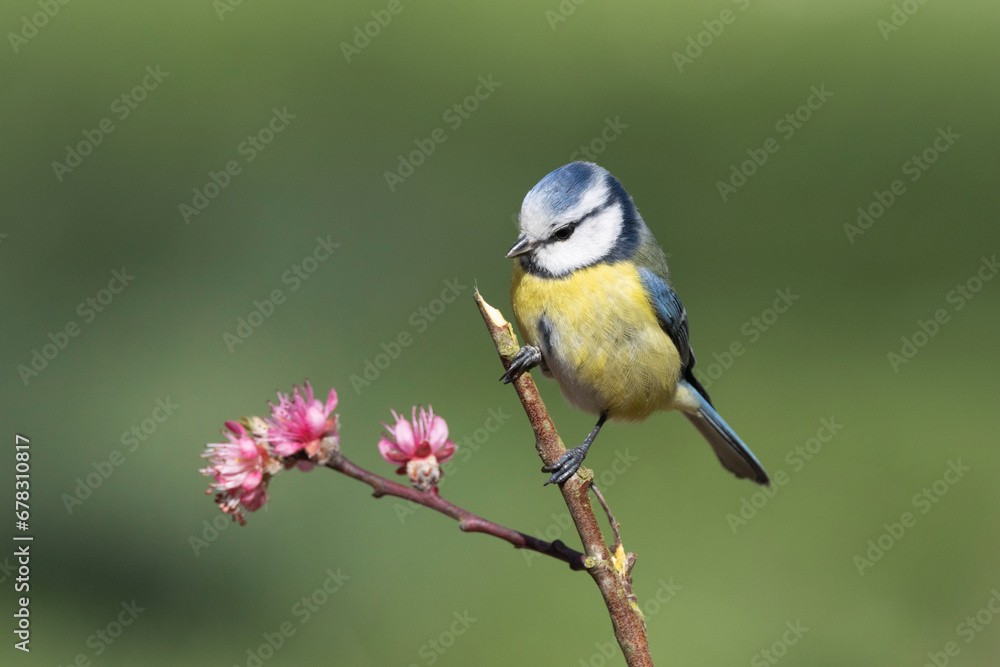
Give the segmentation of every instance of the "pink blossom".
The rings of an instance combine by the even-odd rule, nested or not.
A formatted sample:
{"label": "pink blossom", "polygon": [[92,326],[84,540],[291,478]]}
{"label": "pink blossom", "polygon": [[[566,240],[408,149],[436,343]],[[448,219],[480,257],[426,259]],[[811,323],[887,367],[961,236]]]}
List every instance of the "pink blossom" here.
{"label": "pink blossom", "polygon": [[337,404],[337,395],[334,389],[330,390],[326,403],[314,398],[313,389],[307,380],[303,390],[295,386],[291,395],[278,392],[279,405],[271,404],[272,415],[268,423],[268,439],[274,447],[274,452],[277,456],[288,457],[303,449],[309,457],[314,457],[323,445],[324,450],[333,451],[339,446],[338,423],[337,416],[332,414]]}
{"label": "pink blossom", "polygon": [[250,512],[258,510],[268,500],[267,485],[270,478],[282,466],[269,455],[267,447],[253,440],[242,424],[230,421],[225,423],[230,432],[224,432],[230,442],[210,444],[201,457],[209,459],[210,465],[199,472],[215,479],[211,487],[217,490],[216,501],[222,511],[230,515],[241,524],[245,524],[243,510]]}
{"label": "pink blossom", "polygon": [[434,415],[432,408],[421,409],[418,416],[416,406],[412,412],[412,420],[407,420],[393,411],[396,422],[395,426],[384,425],[392,438],[383,437],[378,444],[379,450],[384,459],[388,462],[398,464],[397,474],[407,474],[415,487],[422,490],[426,490],[437,484],[441,477],[440,464],[453,457],[456,447],[448,438],[448,425],[442,417]]}

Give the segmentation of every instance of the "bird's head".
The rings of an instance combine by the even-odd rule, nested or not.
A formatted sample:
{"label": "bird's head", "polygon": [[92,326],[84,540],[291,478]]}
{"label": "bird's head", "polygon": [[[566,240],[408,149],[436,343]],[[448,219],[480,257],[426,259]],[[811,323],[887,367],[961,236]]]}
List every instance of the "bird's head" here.
{"label": "bird's head", "polygon": [[520,237],[506,255],[509,259],[518,257],[527,271],[554,277],[565,276],[579,269],[605,261],[615,261],[631,257],[642,240],[642,232],[645,227],[630,197],[619,182],[607,170],[593,163],[573,162],[550,173],[531,189],[523,201],[519,217]]}

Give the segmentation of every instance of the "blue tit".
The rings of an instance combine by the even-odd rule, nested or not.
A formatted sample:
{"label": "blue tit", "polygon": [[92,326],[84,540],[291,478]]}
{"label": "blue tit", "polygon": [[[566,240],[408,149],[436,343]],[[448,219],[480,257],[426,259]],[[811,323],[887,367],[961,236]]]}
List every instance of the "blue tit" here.
{"label": "blue tit", "polygon": [[545,484],[566,482],[578,469],[606,419],[640,422],[658,410],[679,410],[710,443],[722,465],[739,478],[747,478],[766,486],[770,480],[756,457],[716,411],[708,395],[694,375],[695,357],[690,344],[686,311],[672,287],[665,256],[622,185],[608,171],[593,163],[574,162],[549,173],[526,195],[519,215],[520,236],[505,256],[515,259],[511,287],[512,310],[525,343],[502,378],[507,384],[535,366],[557,382],[567,402],[598,417],[597,424],[581,445],[568,450],[560,460],[542,470],[553,474]]}

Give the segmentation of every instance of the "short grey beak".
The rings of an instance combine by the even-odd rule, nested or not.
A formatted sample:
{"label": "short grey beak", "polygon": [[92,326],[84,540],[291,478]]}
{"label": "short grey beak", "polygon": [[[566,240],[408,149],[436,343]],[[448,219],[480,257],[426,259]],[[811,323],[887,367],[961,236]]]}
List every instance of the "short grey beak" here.
{"label": "short grey beak", "polygon": [[530,241],[526,236],[521,235],[516,242],[510,249],[506,255],[506,258],[513,258],[530,252],[538,246],[537,242]]}

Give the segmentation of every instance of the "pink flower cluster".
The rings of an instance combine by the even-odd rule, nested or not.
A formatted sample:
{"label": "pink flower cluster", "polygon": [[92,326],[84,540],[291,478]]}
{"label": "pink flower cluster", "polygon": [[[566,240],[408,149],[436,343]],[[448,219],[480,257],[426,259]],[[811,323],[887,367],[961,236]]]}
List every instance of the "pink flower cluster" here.
{"label": "pink flower cluster", "polygon": [[259,417],[245,418],[242,423],[226,422],[229,432],[223,432],[230,442],[209,444],[202,457],[209,459],[209,465],[199,472],[215,479],[208,493],[216,492],[216,501],[222,511],[245,525],[244,512],[253,512],[264,506],[268,498],[267,486],[272,476],[286,467],[297,464],[301,469],[308,470],[315,464],[325,464],[339,449],[338,418],[332,413],[337,404],[337,394],[332,388],[325,403],[314,398],[312,386],[306,381],[303,391],[294,386],[292,394],[278,393],[278,405],[271,404],[271,418],[266,420]]}
{"label": "pink flower cluster", "polygon": [[[337,405],[337,393],[331,389],[325,402],[315,398],[311,385],[307,381],[302,389],[296,386],[290,394],[278,393],[278,404],[269,403],[272,412],[268,419],[255,416],[226,422],[228,442],[209,444],[202,455],[209,464],[199,472],[214,479],[207,493],[215,493],[215,500],[221,510],[240,523],[245,525],[245,513],[256,511],[267,504],[269,479],[282,470],[296,466],[307,471],[315,465],[325,465],[339,455],[339,418],[333,411]],[[457,447],[448,438],[448,426],[445,420],[428,409],[413,407],[411,421],[392,411],[397,422],[392,426],[384,424],[390,436],[381,438],[377,447],[385,460],[398,466],[397,474],[407,474],[414,487],[424,491],[435,489],[442,475],[440,465],[452,457]]]}

